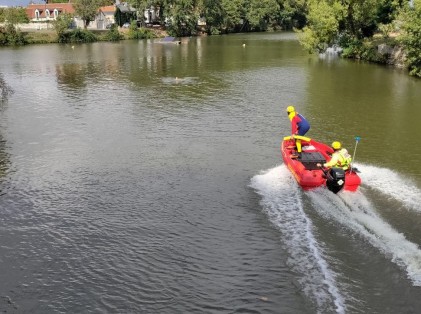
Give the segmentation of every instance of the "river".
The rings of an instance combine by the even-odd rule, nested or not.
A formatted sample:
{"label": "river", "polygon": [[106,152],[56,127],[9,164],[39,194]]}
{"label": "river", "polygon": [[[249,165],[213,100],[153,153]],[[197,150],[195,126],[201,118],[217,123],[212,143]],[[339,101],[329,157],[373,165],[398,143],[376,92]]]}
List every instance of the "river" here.
{"label": "river", "polygon": [[[421,145],[421,81],[410,77],[403,71],[378,65],[306,54],[292,33],[261,33],[183,39],[180,45],[160,43],[156,40],[129,41],[72,45],[41,45],[0,49],[0,76],[15,91],[0,103],[0,310],[7,313],[398,313],[417,313],[421,308]],[[279,148],[282,137],[290,133],[290,125],[284,109],[293,104],[311,123],[310,137],[329,143],[337,139],[353,153],[364,183],[356,193],[343,192],[335,195],[323,189],[305,192],[300,189],[283,163]],[[356,148],[355,136],[362,137]]]}

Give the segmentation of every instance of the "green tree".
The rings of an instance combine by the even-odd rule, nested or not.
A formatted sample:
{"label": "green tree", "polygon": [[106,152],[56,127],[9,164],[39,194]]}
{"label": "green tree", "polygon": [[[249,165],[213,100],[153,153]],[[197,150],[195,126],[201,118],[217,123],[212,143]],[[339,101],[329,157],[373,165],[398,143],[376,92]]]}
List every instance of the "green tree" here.
{"label": "green tree", "polygon": [[294,29],[292,28],[302,29],[306,25],[307,21],[306,15],[308,14],[307,0],[284,0],[286,1],[281,1],[280,5],[280,9],[279,18],[278,22],[280,26],[286,29]]}
{"label": "green tree", "polygon": [[164,23],[165,17],[169,17],[169,11],[172,4],[178,2],[174,0],[128,0],[128,4],[129,2],[133,7],[137,9],[137,18],[142,22],[144,22],[144,11],[149,8],[153,7],[156,9],[160,8],[159,9],[160,15],[160,19],[162,24]]}
{"label": "green tree", "polygon": [[24,36],[23,33],[12,24],[11,23],[7,23],[4,27],[0,26],[0,45],[14,45],[14,46],[27,44]]}
{"label": "green tree", "polygon": [[16,25],[20,23],[27,23],[28,19],[26,15],[25,9],[21,8],[6,8],[0,12],[0,17],[5,25],[2,27],[0,27],[0,45],[24,45],[26,42],[24,35]]}
{"label": "green tree", "polygon": [[169,34],[176,36],[189,36],[195,34],[198,20],[200,16],[200,11],[199,2],[195,0],[179,0],[167,4],[166,9],[166,14],[168,17],[170,22],[168,28]]}
{"label": "green tree", "polygon": [[250,25],[253,29],[262,30],[266,30],[269,24],[273,23],[273,22],[278,20],[280,12],[280,6],[277,0],[250,0],[250,5],[246,15],[247,20],[249,21]]}
{"label": "green tree", "polygon": [[339,22],[338,18],[343,10],[343,8],[340,3],[336,2],[332,5],[325,1],[311,1],[309,4],[309,9],[307,17],[308,23],[299,34],[300,43],[310,52],[317,51],[323,51],[326,47],[334,42],[338,35],[339,29]]}
{"label": "green tree", "polygon": [[224,23],[225,27],[228,32],[232,32],[240,26],[239,31],[243,30],[247,27],[247,22],[246,15],[248,10],[249,4],[249,0],[222,0],[222,4],[225,15]]}
{"label": "green tree", "polygon": [[200,12],[200,17],[205,19],[206,23],[206,32],[209,34],[220,34],[223,27],[224,19],[224,13],[222,5],[222,0],[204,0],[201,7]]}
{"label": "green tree", "polygon": [[[401,2],[400,0],[360,0],[308,0],[307,25],[300,36],[302,44],[309,50],[323,50],[326,46],[345,38],[345,42],[362,44],[363,39],[371,37],[378,28],[379,23],[388,22]],[[388,10],[390,12],[385,14]]]}
{"label": "green tree", "polygon": [[137,39],[154,38],[154,34],[150,29],[142,28],[138,28],[137,25],[136,21],[132,21],[129,28],[128,37],[130,39]]}
{"label": "green tree", "polygon": [[112,41],[118,41],[122,39],[123,39],[123,35],[119,33],[118,29],[116,24],[113,24],[109,30],[107,32],[103,38],[103,40]]}
{"label": "green tree", "polygon": [[28,23],[29,21],[28,17],[27,16],[25,8],[17,7],[19,8],[6,8],[0,9],[0,22],[7,22],[14,25],[21,23]]}
{"label": "green tree", "polygon": [[3,8],[0,8],[0,23],[3,23],[5,20],[5,10],[7,9]]}
{"label": "green tree", "polygon": [[73,19],[72,15],[67,13],[66,13],[59,15],[57,19],[53,22],[53,26],[57,34],[58,38],[58,42],[62,42],[61,38],[62,39],[64,34],[70,27],[72,23]]}
{"label": "green tree", "polygon": [[413,7],[407,7],[403,9],[400,15],[400,19],[402,23],[400,40],[404,47],[406,52],[406,61],[409,71],[410,75],[421,77],[421,0],[413,0]]}
{"label": "green tree", "polygon": [[341,12],[343,14],[339,17],[341,24],[341,29],[351,34],[354,38],[361,39],[372,36],[377,27],[378,15],[379,12],[384,0],[351,0],[349,1],[344,1],[340,3],[343,8]]}
{"label": "green tree", "polygon": [[83,20],[85,29],[87,28],[91,21],[94,21],[97,14],[98,10],[101,6],[109,4],[109,0],[74,0],[73,5],[73,6],[75,10],[75,14]]}
{"label": "green tree", "polygon": [[141,21],[143,24],[144,20],[144,12],[147,7],[150,6],[150,1],[148,0],[128,0],[128,3],[134,7],[137,11],[137,20]]}

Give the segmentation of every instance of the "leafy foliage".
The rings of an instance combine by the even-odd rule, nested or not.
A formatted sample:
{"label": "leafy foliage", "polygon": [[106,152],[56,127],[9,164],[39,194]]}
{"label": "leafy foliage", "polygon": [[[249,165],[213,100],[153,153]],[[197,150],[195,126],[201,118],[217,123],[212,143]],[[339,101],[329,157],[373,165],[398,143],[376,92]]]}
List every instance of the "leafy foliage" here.
{"label": "leafy foliage", "polygon": [[105,36],[103,36],[102,40],[109,41],[118,41],[122,39],[123,39],[123,37],[119,32],[116,24],[115,24],[106,32]]}
{"label": "leafy foliage", "polygon": [[74,0],[73,2],[73,6],[75,10],[75,14],[81,18],[84,22],[84,28],[86,29],[90,23],[90,22],[95,20],[95,17],[99,8],[103,5],[108,3],[108,1],[102,0]]}
{"label": "leafy foliage", "polygon": [[[306,9],[306,0],[159,0],[129,0],[129,2],[139,10],[139,19],[142,20],[144,10],[152,6],[160,8],[161,18],[161,22],[167,21],[170,33],[175,36],[190,35],[196,32],[198,18],[200,18],[206,21],[205,31],[209,34],[216,34],[232,32],[256,30],[265,30],[272,26],[281,24],[286,27],[291,27],[291,25],[298,25],[302,27],[305,21],[305,17],[304,13]],[[298,23],[296,19],[300,20]]]}
{"label": "leafy foliage", "polygon": [[241,26],[240,31],[243,30],[247,23],[246,18],[246,13],[248,9],[248,0],[222,0],[222,6],[225,14],[225,18],[224,25],[228,32],[235,30],[239,26]]}
{"label": "leafy foliage", "polygon": [[381,42],[392,46],[396,45],[396,40],[389,35],[397,31],[401,33],[399,40],[406,53],[406,63],[411,75],[421,77],[421,0],[413,0],[413,6],[409,5],[407,1],[399,0],[350,0],[346,1],[332,0],[308,0],[308,11],[306,16],[308,23],[299,34],[300,43],[310,52],[323,51],[329,46],[336,44],[340,45],[343,49],[342,55],[349,58],[353,58],[382,63],[387,63],[387,55],[379,53],[377,48],[378,40],[374,38],[375,31],[380,34]]}
{"label": "leafy foliage", "polygon": [[402,29],[403,33],[400,39],[404,46],[407,54],[406,61],[410,74],[417,77],[421,77],[421,0],[414,0],[414,7],[412,8],[409,7],[403,10],[400,17],[402,21]]}
{"label": "leafy foliage", "polygon": [[130,39],[145,39],[152,38],[155,36],[154,35],[151,30],[144,28],[138,28],[137,25],[136,21],[132,21],[129,28],[128,37]]}
{"label": "leafy foliage", "polygon": [[0,45],[11,45],[15,46],[27,44],[24,36],[22,32],[13,25],[14,24],[7,23],[4,27],[0,26]]}
{"label": "leafy foliage", "polygon": [[14,25],[20,23],[27,23],[29,20],[27,16],[26,12],[24,8],[19,7],[17,8],[0,8],[0,22],[6,22]]}
{"label": "leafy foliage", "polygon": [[87,30],[77,28],[79,29],[71,30],[73,31],[64,32],[59,39],[60,44],[61,43],[85,43],[94,42],[98,40],[96,36],[91,32]]}
{"label": "leafy foliage", "polygon": [[203,0],[203,8],[201,9],[200,16],[202,18],[207,22],[205,27],[207,34],[214,35],[220,34],[223,30],[224,16],[224,12],[222,6],[222,0]]}
{"label": "leafy foliage", "polygon": [[286,29],[294,29],[292,28],[302,29],[306,25],[307,21],[306,16],[308,12],[307,0],[286,0],[280,2],[280,11],[279,15],[278,20],[279,25]]}
{"label": "leafy foliage", "polygon": [[340,22],[338,18],[341,12],[341,7],[338,3],[331,5],[325,1],[312,1],[309,5],[309,12],[307,17],[308,21],[308,26],[305,26],[299,37],[301,43],[309,52],[316,51],[323,51],[334,42],[338,35],[339,27]]}
{"label": "leafy foliage", "polygon": [[343,51],[342,56],[346,58],[360,59],[371,62],[380,63],[386,63],[388,57],[379,53],[377,49],[377,45],[373,42],[369,40],[359,40],[354,38],[348,42]]}
{"label": "leafy foliage", "polygon": [[69,29],[72,23],[72,19],[73,20],[71,15],[67,13],[65,13],[60,15],[59,15],[57,19],[56,20],[52,22],[55,30],[59,39],[58,41],[60,42],[60,39],[65,32]]}
{"label": "leafy foliage", "polygon": [[246,17],[249,23],[251,28],[255,30],[267,30],[268,26],[269,25],[278,19],[280,11],[280,6],[276,0],[251,0],[248,12],[247,11]]}
{"label": "leafy foliage", "polygon": [[177,36],[188,36],[192,35],[196,33],[196,28],[197,22],[200,16],[199,13],[199,8],[195,0],[179,0],[168,7],[168,15],[170,18],[170,22],[168,27],[168,31],[170,35]]}

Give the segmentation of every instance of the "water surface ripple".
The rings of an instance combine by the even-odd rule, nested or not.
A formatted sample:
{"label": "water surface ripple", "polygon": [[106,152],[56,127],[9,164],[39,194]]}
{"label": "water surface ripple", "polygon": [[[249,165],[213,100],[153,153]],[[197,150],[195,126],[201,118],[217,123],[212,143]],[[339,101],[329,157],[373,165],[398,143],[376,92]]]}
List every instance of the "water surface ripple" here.
{"label": "water surface ripple", "polygon": [[[166,46],[149,40],[81,45],[39,45],[14,49],[0,48],[0,74],[15,92],[0,104],[0,310],[9,313],[374,313],[415,313],[421,306],[419,299],[419,253],[421,222],[419,206],[420,168],[417,162],[421,147],[412,145],[419,124],[407,122],[420,115],[420,84],[399,72],[372,65],[351,63],[345,60],[323,60],[306,55],[290,32],[192,38],[181,45]],[[312,123],[311,135],[327,142],[339,139],[352,151],[354,134],[363,137],[356,154],[364,182],[358,202],[346,195],[332,196],[321,191],[305,192],[300,190],[280,159],[279,140],[291,130],[283,108],[293,103]],[[403,147],[413,147],[407,162],[398,162],[400,155],[389,147],[398,138]],[[346,112],[347,119],[339,119],[329,112]]]}

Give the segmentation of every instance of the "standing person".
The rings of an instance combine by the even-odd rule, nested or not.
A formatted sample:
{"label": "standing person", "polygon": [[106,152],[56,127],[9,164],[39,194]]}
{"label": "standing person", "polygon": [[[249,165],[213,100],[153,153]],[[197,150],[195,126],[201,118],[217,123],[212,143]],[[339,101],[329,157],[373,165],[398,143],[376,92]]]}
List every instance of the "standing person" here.
{"label": "standing person", "polygon": [[[308,121],[302,115],[295,111],[295,108],[292,106],[288,106],[286,110],[288,114],[288,116],[291,122],[291,137],[293,140],[294,136],[294,135],[298,135],[303,136],[307,133],[310,128],[310,125]],[[297,148],[297,152],[301,155],[301,140],[299,139],[295,139],[295,143]]]}
{"label": "standing person", "polygon": [[310,127],[310,125],[308,121],[302,115],[295,111],[295,108],[292,106],[288,106],[286,110],[288,114],[288,116],[291,122],[291,134],[294,135],[298,135],[303,136],[309,131]]}
{"label": "standing person", "polygon": [[[343,169],[345,171],[349,169],[352,159],[351,155],[348,152],[345,148],[342,148],[341,143],[337,141],[336,141],[332,143],[331,147],[333,148],[334,152],[332,155],[331,159],[327,163],[323,163],[323,167],[328,168],[333,168],[331,167],[339,168]],[[318,163],[317,166],[321,168],[322,164]]]}

